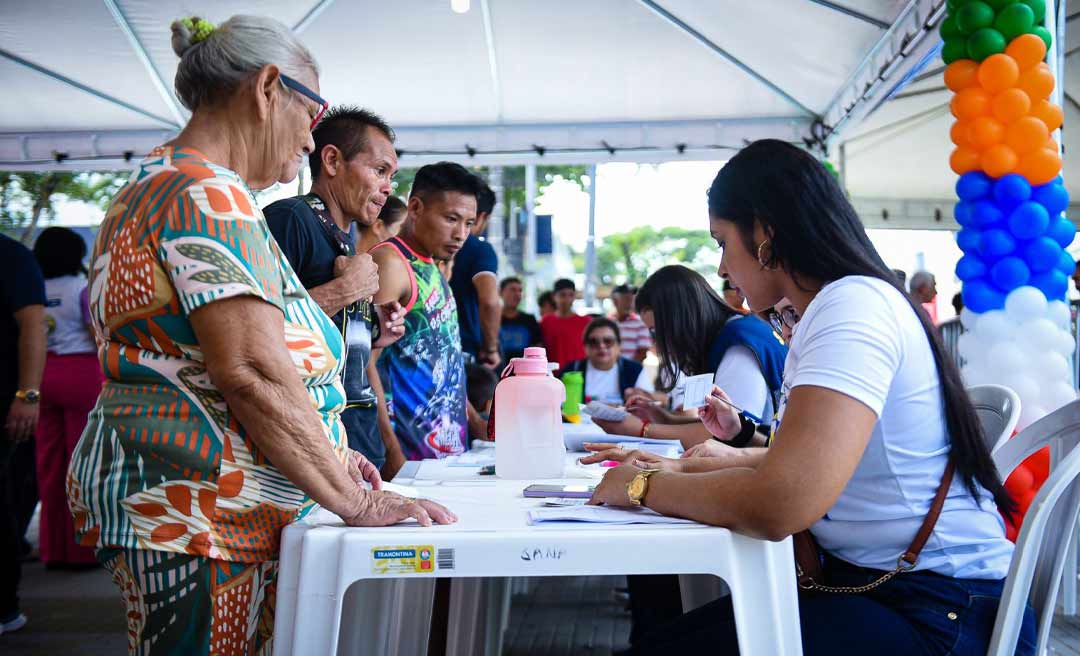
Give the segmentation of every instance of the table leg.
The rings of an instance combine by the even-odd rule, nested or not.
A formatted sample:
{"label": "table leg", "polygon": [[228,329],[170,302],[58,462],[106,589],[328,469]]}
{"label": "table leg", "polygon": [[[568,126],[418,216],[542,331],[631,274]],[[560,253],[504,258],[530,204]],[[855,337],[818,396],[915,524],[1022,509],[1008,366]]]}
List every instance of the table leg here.
{"label": "table leg", "polygon": [[[740,551],[745,556],[727,572],[715,574],[725,577],[731,589],[733,608],[741,656],[801,656],[802,651],[797,589],[790,538],[782,542],[768,544],[765,549],[748,549]],[[751,540],[745,536],[733,535],[733,540]]]}

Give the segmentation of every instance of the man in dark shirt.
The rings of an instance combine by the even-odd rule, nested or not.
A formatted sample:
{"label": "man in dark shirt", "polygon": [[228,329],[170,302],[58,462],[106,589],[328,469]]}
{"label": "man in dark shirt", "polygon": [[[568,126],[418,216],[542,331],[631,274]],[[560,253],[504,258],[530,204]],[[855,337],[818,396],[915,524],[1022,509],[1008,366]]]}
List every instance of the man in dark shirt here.
{"label": "man in dark shirt", "polygon": [[480,191],[477,196],[477,219],[467,240],[453,260],[453,274],[449,279],[457,307],[462,350],[475,358],[478,363],[494,367],[500,362],[499,337],[500,315],[500,301],[497,286],[498,259],[493,247],[481,237],[485,230],[495,203],[495,194],[482,180],[478,180]]}
{"label": "man in dark shirt", "polygon": [[341,416],[350,446],[381,468],[390,453],[400,450],[392,432],[380,431],[377,415],[380,397],[367,374],[373,351],[392,342],[403,333],[403,313],[398,303],[389,303],[380,308],[373,306],[370,299],[378,291],[378,268],[368,253],[355,253],[355,240],[348,231],[354,221],[368,227],[374,223],[391,190],[391,180],[397,168],[393,131],[379,116],[362,109],[346,106],[331,109],[312,133],[316,146],[309,158],[312,175],[312,188],[308,195],[277,201],[263,210],[272,234],[310,295],[341,329],[346,345],[345,366],[342,376],[348,405]]}
{"label": "man in dark shirt", "polygon": [[0,417],[4,422],[0,432],[0,632],[13,632],[26,625],[26,617],[20,612],[17,591],[21,576],[22,532],[16,513],[18,504],[12,497],[12,482],[18,473],[12,463],[18,449],[28,449],[33,456],[33,445],[28,442],[35,432],[38,419],[41,381],[46,357],[45,289],[43,277],[31,252],[13,239],[0,235]]}
{"label": "man in dark shirt", "polygon": [[500,282],[500,294],[503,304],[499,335],[504,361],[508,361],[513,358],[523,357],[523,352],[526,347],[542,345],[542,340],[539,324],[533,315],[519,310],[523,295],[523,284],[518,277],[507,277]]}

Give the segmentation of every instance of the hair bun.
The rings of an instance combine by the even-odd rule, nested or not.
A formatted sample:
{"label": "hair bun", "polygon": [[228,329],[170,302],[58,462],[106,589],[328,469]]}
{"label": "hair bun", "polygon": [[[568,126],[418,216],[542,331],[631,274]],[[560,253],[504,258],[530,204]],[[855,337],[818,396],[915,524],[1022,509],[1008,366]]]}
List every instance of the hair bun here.
{"label": "hair bun", "polygon": [[171,41],[174,52],[181,58],[194,46],[206,40],[217,27],[208,20],[195,16],[186,18],[174,21],[171,25],[172,35]]}

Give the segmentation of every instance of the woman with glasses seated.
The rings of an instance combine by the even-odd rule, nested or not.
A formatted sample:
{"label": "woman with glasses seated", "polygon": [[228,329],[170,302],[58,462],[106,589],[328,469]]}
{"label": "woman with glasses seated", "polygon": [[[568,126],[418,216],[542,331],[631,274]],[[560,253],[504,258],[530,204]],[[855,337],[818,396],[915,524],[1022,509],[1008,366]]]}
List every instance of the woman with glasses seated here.
{"label": "woman with glasses seated", "polygon": [[593,400],[614,405],[622,405],[626,391],[634,388],[649,392],[654,388],[642,364],[621,355],[621,337],[618,325],[611,319],[601,317],[592,320],[586,327],[583,334],[586,359],[574,361],[567,366],[564,372],[582,372],[584,379],[584,395],[586,403]]}
{"label": "woman with glasses seated", "polygon": [[[636,394],[628,400],[627,408],[633,413],[620,422],[595,421],[607,432],[617,435],[637,435],[654,438],[679,440],[686,449],[705,442],[712,437],[695,413],[680,413],[683,396],[681,386],[689,375],[711,374],[715,384],[726,391],[737,405],[757,417],[766,426],[771,422],[778,398],[787,348],[769,325],[755,316],[736,313],[700,274],[684,266],[671,265],[660,268],[648,278],[637,294],[636,310],[653,334],[655,348],[665,380],[677,381],[672,393],[674,412],[665,411],[644,395]],[[736,447],[765,442],[764,438],[750,431],[731,440]]]}
{"label": "woman with glasses seated", "polygon": [[312,56],[286,26],[264,17],[236,16],[217,27],[197,17],[172,23],[172,46],[180,58],[174,86],[192,118],[174,139],[151,152],[111,203],[90,259],[90,310],[95,332],[105,342],[100,355],[107,379],[72,458],[67,492],[80,544],[93,548],[120,588],[127,607],[129,652],[143,654],[258,654],[270,649],[281,531],[318,503],[352,526],[388,525],[410,517],[425,525],[456,520],[444,507],[382,491],[378,470],[357,453],[348,451],[339,415],[346,402],[340,380],[344,346],[339,331],[306,292],[272,237],[251,191],[291,180],[313,145],[311,131],[327,105],[318,95],[318,68]]}
{"label": "woman with glasses seated", "polygon": [[[641,506],[776,542],[795,535],[799,559],[799,607],[803,654],[946,655],[986,654],[1014,545],[1006,539],[1002,516],[1015,510],[983,438],[980,423],[953,359],[946,352],[936,330],[881,259],[835,177],[811,154],[784,141],[766,140],[753,143],[734,156],[717,175],[708,194],[711,233],[722,253],[719,273],[744,291],[751,310],[761,310],[789,298],[800,320],[790,343],[776,428],[769,449],[726,449],[726,456],[649,462],[647,454],[598,453],[598,459],[623,459],[624,465],[608,470],[589,502],[618,506]],[[634,641],[631,654],[739,653],[733,607],[740,599],[723,599],[704,606]],[[747,418],[711,396],[700,415],[711,434],[724,439],[743,431]],[[1015,653],[1024,656],[1034,653],[1034,613],[1027,609]]]}

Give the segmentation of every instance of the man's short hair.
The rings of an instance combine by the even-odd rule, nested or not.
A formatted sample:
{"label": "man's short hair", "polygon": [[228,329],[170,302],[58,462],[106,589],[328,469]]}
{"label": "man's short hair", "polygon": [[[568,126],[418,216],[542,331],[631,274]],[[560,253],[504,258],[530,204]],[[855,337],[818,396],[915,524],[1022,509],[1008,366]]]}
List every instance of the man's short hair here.
{"label": "man's short hair", "polygon": [[612,295],[619,294],[636,294],[636,288],[628,284],[620,284],[612,289]]}
{"label": "man's short hair", "polygon": [[551,291],[545,291],[539,295],[537,300],[538,306],[550,305],[555,306],[554,293]]}
{"label": "man's short hair", "polygon": [[893,272],[903,287],[907,281],[907,275],[905,271],[901,269],[892,269]]}
{"label": "man's short hair", "polygon": [[515,276],[507,277],[500,281],[500,292],[504,291],[506,287],[510,285],[515,283],[522,284],[521,279]]}
{"label": "man's short hair", "polygon": [[614,334],[617,343],[621,343],[621,334],[617,323],[606,317],[597,317],[591,321],[586,327],[583,334],[583,342],[587,343],[591,335],[591,333],[600,328],[608,328],[612,330]]}
{"label": "man's short hair", "polygon": [[573,281],[567,278],[557,279],[554,283],[553,290],[554,293],[567,289],[574,291],[576,291],[576,287]]}
{"label": "man's short hair", "polygon": [[482,365],[468,363],[466,369],[467,397],[471,405],[480,412],[493,398],[498,378],[492,370]]}
{"label": "man's short hair", "polygon": [[423,166],[416,173],[412,185],[409,198],[417,196],[426,201],[432,193],[457,192],[477,198],[479,193],[482,182],[478,177],[459,164],[445,161]]}
{"label": "man's short hair", "polygon": [[378,218],[383,221],[384,225],[391,226],[404,219],[407,214],[407,205],[398,196],[389,195],[379,213]]}
{"label": "man's short hair", "polygon": [[909,292],[914,293],[923,287],[934,283],[934,276],[930,272],[924,271],[916,271],[911,277],[909,283]]}
{"label": "man's short hair", "polygon": [[482,177],[477,176],[479,185],[477,196],[477,214],[490,214],[494,209],[496,202],[496,197],[494,192]]}
{"label": "man's short hair", "polygon": [[380,116],[369,110],[353,105],[338,105],[329,109],[312,133],[315,147],[309,157],[312,180],[317,180],[321,173],[321,153],[328,144],[338,148],[347,162],[367,147],[367,128],[371,127],[379,131],[393,143],[396,137],[394,131]]}

